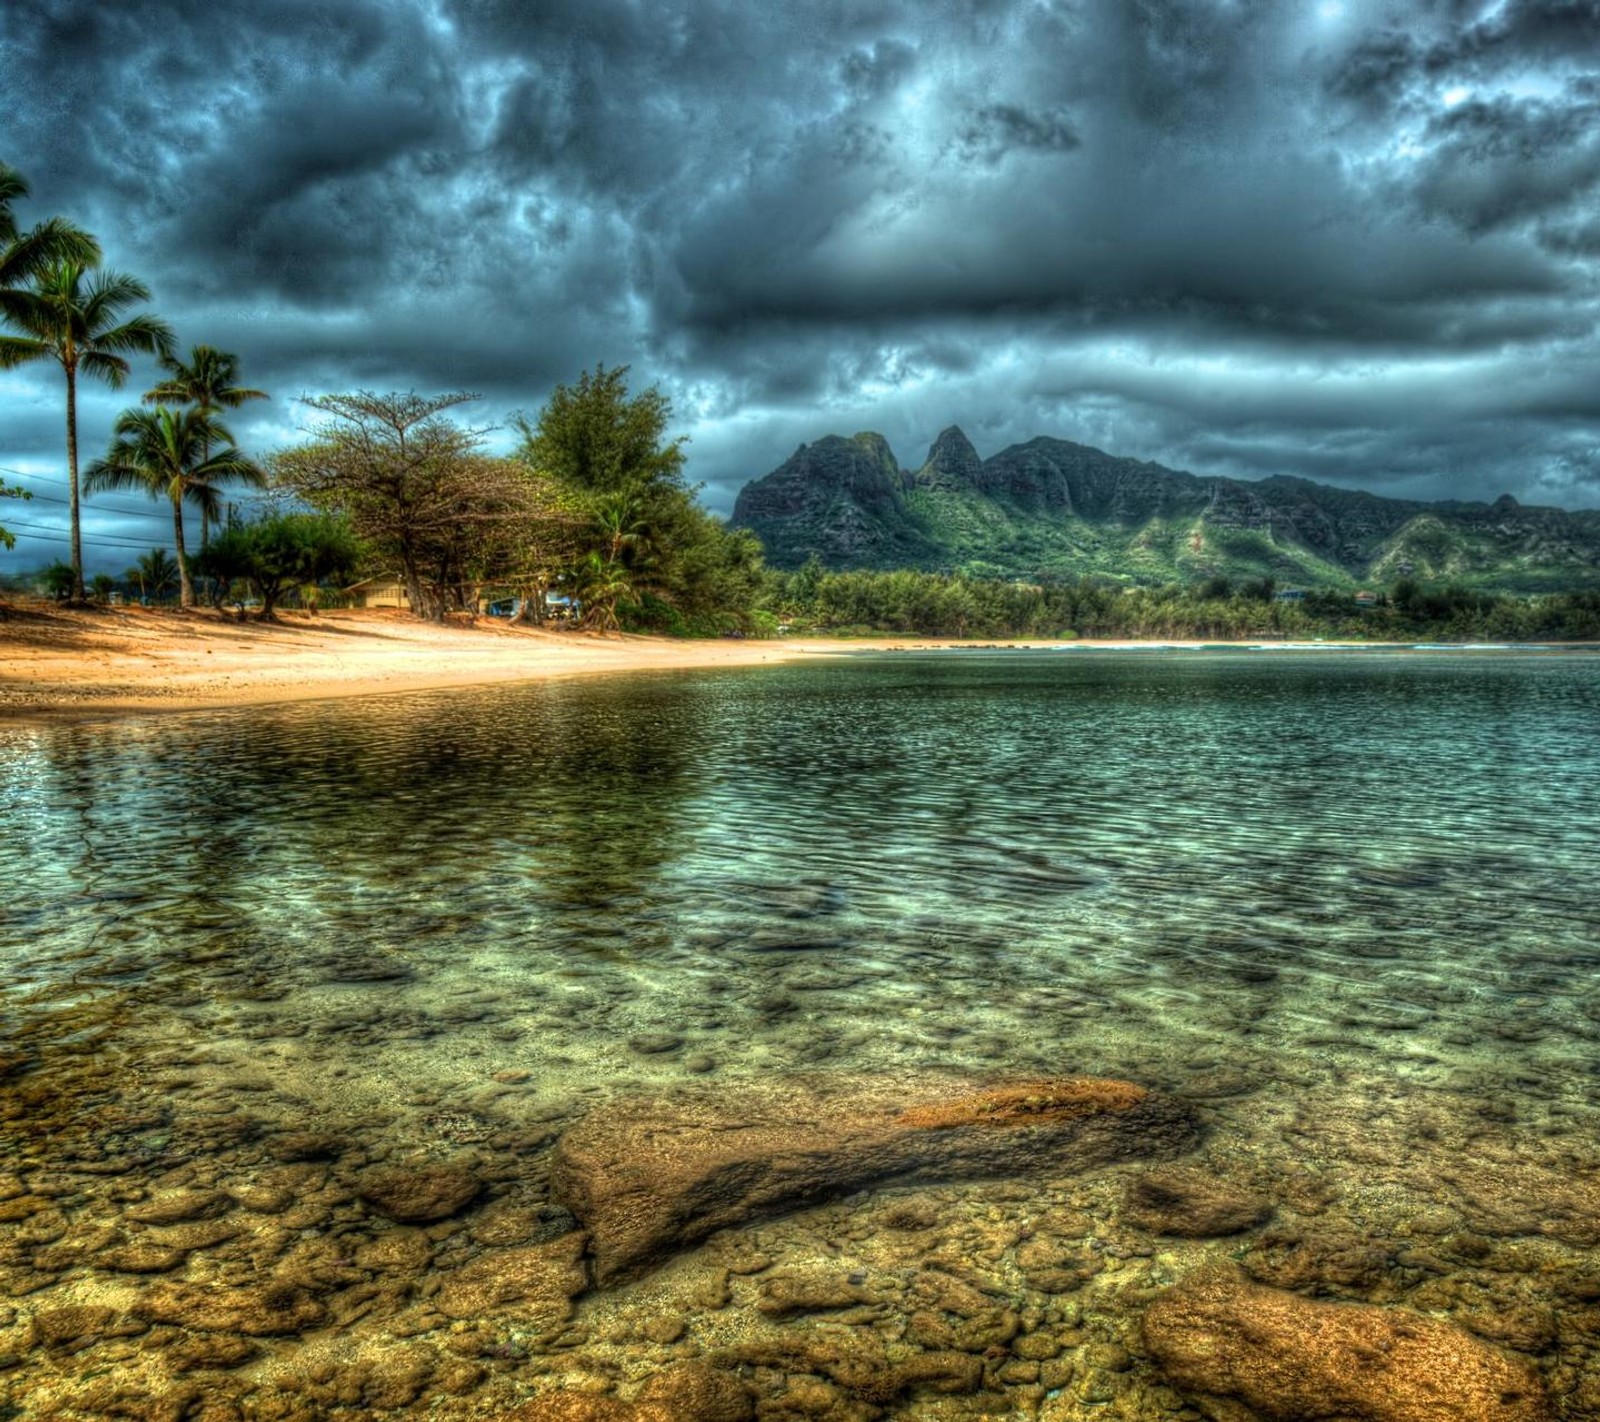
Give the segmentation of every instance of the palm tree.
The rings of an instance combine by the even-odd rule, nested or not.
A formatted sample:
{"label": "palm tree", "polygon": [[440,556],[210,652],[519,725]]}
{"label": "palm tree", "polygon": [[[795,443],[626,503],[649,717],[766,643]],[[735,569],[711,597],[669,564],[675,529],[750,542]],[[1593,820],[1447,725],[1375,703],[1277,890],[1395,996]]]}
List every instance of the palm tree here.
{"label": "palm tree", "polygon": [[[234,384],[237,374],[237,356],[207,345],[197,345],[192,348],[188,366],[169,354],[161,362],[168,375],[142,397],[147,404],[192,406],[201,414],[214,415],[225,409],[237,408],[249,400],[270,398],[265,391]],[[201,547],[205,547],[209,540],[210,518],[202,508]],[[208,446],[203,453],[209,458],[210,451]]]}
{"label": "palm tree", "polygon": [[119,389],[130,371],[127,353],[169,354],[173,336],[166,322],[145,313],[118,321],[125,307],[150,299],[148,289],[134,278],[116,273],[98,273],[91,277],[81,261],[58,261],[35,273],[28,288],[7,291],[0,313],[23,336],[0,336],[0,371],[49,358],[59,363],[65,373],[70,517],[70,556],[75,578],[74,600],[83,601],[76,407],[76,391],[79,372]]}
{"label": "palm tree", "polygon": [[140,589],[141,602],[149,595],[159,597],[162,592],[176,582],[178,577],[178,567],[163,548],[156,548],[138,558],[135,565],[124,574],[125,579],[136,582]]}
{"label": "palm tree", "polygon": [[[267,482],[261,470],[234,446],[232,433],[211,415],[159,406],[153,409],[132,408],[123,412],[114,425],[114,439],[106,457],[94,463],[86,473],[87,491],[129,489],[171,499],[181,607],[195,606],[184,541],[183,504],[188,500],[213,519],[221,511],[219,484],[232,480],[260,488]],[[218,443],[224,447],[207,453]]]}
{"label": "palm tree", "polygon": [[99,246],[93,237],[60,218],[52,218],[25,232],[19,228],[11,208],[13,202],[27,195],[29,188],[21,175],[4,163],[0,163],[0,310],[5,309],[7,293],[57,261],[74,260],[92,268],[102,260]]}

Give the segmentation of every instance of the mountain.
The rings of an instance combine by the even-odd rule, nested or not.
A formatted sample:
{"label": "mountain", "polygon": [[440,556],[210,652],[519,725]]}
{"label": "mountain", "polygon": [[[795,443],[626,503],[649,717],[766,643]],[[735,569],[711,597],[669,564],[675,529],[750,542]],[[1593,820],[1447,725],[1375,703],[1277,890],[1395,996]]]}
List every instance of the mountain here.
{"label": "mountain", "polygon": [[1534,592],[1600,586],[1600,512],[1522,506],[1507,494],[1491,504],[1399,500],[1280,475],[1258,481],[1198,476],[1057,439],[1037,438],[983,459],[958,427],[941,432],[920,469],[902,469],[881,434],[831,435],[799,448],[781,467],[743,487],[731,522],[758,533],[774,566],[795,569],[814,553],[829,568],[921,568],[1012,578],[1101,575],[1136,583],[1187,581],[1215,576],[1275,578],[1280,584],[1347,587],[1411,576],[1510,592]]}

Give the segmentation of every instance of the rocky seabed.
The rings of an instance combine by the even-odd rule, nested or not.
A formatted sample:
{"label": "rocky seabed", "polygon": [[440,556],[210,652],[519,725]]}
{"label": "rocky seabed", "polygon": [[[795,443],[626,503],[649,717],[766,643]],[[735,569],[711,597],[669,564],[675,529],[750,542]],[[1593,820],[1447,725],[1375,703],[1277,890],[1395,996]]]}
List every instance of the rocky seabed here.
{"label": "rocky seabed", "polygon": [[1586,1108],[1554,1099],[1523,1103],[1466,1083],[1438,1090],[1345,1075],[1283,1087],[1269,1072],[1169,1063],[1159,1083],[1076,1076],[818,1072],[741,1078],[710,1071],[666,1088],[579,1100],[550,1098],[511,1060],[479,1080],[346,1112],[296,1103],[259,1056],[217,1048],[131,1050],[108,1019],[0,1056],[0,1416],[11,1419],[291,1422],[372,1416],[596,1422],[871,1422],[875,1419],[1211,1419],[1215,1422],[1513,1422],[1600,1417],[1600,1153]]}

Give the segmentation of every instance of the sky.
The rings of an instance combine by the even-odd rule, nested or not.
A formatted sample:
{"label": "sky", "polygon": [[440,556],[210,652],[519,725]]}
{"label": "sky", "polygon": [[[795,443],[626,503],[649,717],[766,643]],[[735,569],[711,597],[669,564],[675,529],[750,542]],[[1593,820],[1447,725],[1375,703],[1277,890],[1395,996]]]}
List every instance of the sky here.
{"label": "sky", "polygon": [[[308,419],[295,397],[355,389],[477,392],[472,417],[505,449],[509,419],[597,364],[630,366],[633,387],[661,386],[707,505],[726,513],[738,489],[822,434],[879,430],[912,468],[941,428],[959,423],[983,455],[1043,433],[1213,476],[1296,475],[1407,498],[1494,499],[1589,508],[1600,504],[1600,0],[337,0],[6,0],[0,8],[0,155],[31,182],[22,222],[62,213],[99,235],[111,267],[143,278],[183,349],[202,342],[237,353],[242,378],[275,396],[237,412],[235,434],[256,455],[296,441]],[[0,373],[0,467],[41,497],[0,507],[20,541],[0,570],[65,553],[63,390],[58,368]],[[90,563],[120,567],[167,532],[168,516],[123,494],[89,504]],[[146,362],[123,391],[84,391],[80,441],[90,457],[105,448],[114,416],[154,380]]]}

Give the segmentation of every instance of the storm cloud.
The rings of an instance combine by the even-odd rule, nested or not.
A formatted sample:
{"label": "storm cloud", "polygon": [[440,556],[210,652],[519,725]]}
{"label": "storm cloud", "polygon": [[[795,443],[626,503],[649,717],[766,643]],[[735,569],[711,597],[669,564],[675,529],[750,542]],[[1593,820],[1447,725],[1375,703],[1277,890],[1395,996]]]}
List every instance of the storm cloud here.
{"label": "storm cloud", "polygon": [[[0,18],[0,154],[33,184],[23,221],[59,211],[98,232],[113,266],[143,276],[185,346],[202,341],[238,352],[244,376],[277,398],[240,412],[239,433],[257,451],[295,438],[298,394],[356,387],[480,390],[486,424],[541,405],[552,386],[603,360],[670,394],[708,503],[725,511],[738,487],[824,432],[879,429],[912,465],[940,427],[959,421],[984,453],[1043,432],[1206,474],[1294,474],[1413,497],[1494,498],[1583,506],[1600,503],[1600,122],[1600,4],[1568,0],[896,0],[763,6],[729,0],[345,0],[9,1]],[[60,377],[37,368],[0,377],[0,465],[32,475],[41,501],[5,512],[33,524],[60,524]],[[160,524],[96,512],[88,526],[107,561]],[[95,453],[128,394],[94,390],[83,402],[83,443]],[[22,566],[60,550],[41,541],[8,556]]]}

